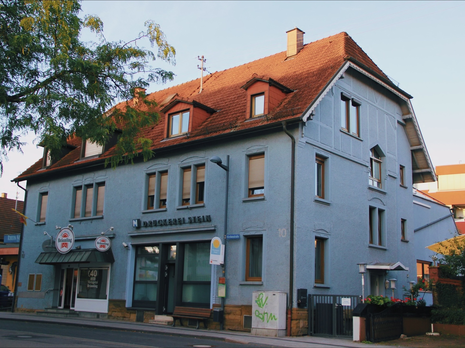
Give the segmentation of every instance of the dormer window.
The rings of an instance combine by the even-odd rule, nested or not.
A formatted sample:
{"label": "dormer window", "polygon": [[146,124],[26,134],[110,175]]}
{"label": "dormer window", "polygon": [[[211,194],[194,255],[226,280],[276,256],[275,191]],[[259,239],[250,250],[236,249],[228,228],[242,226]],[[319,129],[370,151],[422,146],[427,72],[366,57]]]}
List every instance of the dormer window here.
{"label": "dormer window", "polygon": [[46,148],[44,148],[44,151],[42,165],[43,168],[47,168],[52,165],[52,159],[50,150],[49,150]]}
{"label": "dormer window", "polygon": [[247,91],[247,118],[257,118],[272,113],[285,97],[289,93],[294,91],[272,79],[264,79],[255,77],[248,81],[245,85],[241,87]]}
{"label": "dormer window", "polygon": [[201,127],[203,123],[207,120],[209,116],[217,111],[194,100],[172,99],[177,95],[170,97],[172,100],[160,111],[165,114],[165,133],[168,139],[194,132]]}
{"label": "dormer window", "polygon": [[189,120],[190,112],[188,111],[184,111],[182,112],[181,112],[169,115],[169,135],[170,137],[179,135],[187,133],[189,129]]}
{"label": "dormer window", "polygon": [[257,94],[252,96],[251,99],[251,117],[256,117],[261,116],[265,114],[265,95],[266,94],[262,93],[261,94]]}
{"label": "dormer window", "polygon": [[87,139],[84,146],[84,153],[83,157],[89,157],[99,155],[103,153],[103,146],[91,141],[92,140]]}

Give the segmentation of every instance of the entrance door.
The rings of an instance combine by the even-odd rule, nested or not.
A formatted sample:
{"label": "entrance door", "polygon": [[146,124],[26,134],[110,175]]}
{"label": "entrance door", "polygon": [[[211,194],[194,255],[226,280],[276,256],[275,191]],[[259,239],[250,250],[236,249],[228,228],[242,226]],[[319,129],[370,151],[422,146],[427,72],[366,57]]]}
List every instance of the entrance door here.
{"label": "entrance door", "polygon": [[167,245],[165,251],[166,249],[166,257],[164,269],[164,274],[163,297],[163,314],[169,314],[173,313],[175,304],[175,298],[176,268],[175,264],[176,258],[176,245]]}
{"label": "entrance door", "polygon": [[74,268],[69,268],[67,269],[61,269],[60,278],[60,288],[58,308],[63,309],[75,309],[76,285],[77,279],[78,269]]}

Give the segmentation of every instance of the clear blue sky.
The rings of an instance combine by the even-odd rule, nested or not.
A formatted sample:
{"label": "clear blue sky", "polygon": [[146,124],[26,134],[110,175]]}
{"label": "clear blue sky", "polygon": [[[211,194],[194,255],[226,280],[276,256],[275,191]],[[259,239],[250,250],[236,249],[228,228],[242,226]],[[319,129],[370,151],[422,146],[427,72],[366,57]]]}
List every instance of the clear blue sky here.
{"label": "clear blue sky", "polygon": [[[323,1],[103,1],[83,0],[83,14],[97,15],[103,20],[105,37],[109,41],[129,41],[144,29],[144,21],[151,19],[160,25],[168,41],[177,51],[175,66],[155,62],[154,66],[172,70],[176,75],[175,80],[167,85],[152,85],[147,92],[151,92],[198,78],[200,74],[198,56],[205,56],[207,70],[212,73],[239,65],[286,50],[286,31],[298,27],[305,32],[304,43],[308,43],[343,31],[347,32],[388,76],[413,97],[412,103],[425,141],[434,166],[449,164],[465,163],[464,121],[462,108],[463,88],[461,84],[465,79],[463,64],[465,53],[465,2],[451,1]],[[14,152],[10,153],[8,162],[4,162],[4,174],[0,181],[0,192],[7,192],[9,198],[15,198],[17,189],[10,181],[42,156],[42,148],[37,148],[32,136],[24,139],[31,145],[24,148],[25,155]],[[83,39],[96,41],[95,37],[86,33]],[[18,198],[23,199],[21,191]]]}

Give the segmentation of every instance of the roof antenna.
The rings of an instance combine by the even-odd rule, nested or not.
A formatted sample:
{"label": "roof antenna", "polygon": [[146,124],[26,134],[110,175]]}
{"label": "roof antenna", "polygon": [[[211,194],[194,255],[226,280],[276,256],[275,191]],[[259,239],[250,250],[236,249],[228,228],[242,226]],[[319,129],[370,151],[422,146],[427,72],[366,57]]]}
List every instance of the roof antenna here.
{"label": "roof antenna", "polygon": [[199,55],[197,59],[201,61],[201,66],[197,65],[197,68],[201,70],[201,82],[200,87],[199,94],[202,92],[203,88],[203,73],[206,69],[203,64],[207,61],[206,60],[202,54],[201,58]]}

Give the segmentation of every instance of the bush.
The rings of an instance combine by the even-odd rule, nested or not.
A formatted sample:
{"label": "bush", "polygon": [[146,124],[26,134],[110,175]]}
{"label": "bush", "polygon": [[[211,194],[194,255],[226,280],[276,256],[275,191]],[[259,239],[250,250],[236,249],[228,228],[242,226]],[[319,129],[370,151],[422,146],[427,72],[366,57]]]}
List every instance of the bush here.
{"label": "bush", "polygon": [[431,320],[434,323],[448,324],[461,325],[465,325],[465,312],[463,309],[456,307],[452,307],[450,308],[443,308],[433,309],[431,313],[432,313]]}

